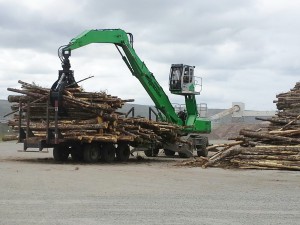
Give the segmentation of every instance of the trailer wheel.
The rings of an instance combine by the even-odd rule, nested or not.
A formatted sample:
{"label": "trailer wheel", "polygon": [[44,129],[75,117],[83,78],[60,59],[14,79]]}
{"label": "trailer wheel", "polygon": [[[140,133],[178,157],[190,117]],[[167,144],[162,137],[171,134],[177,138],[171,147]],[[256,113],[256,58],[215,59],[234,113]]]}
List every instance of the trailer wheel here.
{"label": "trailer wheel", "polygon": [[116,150],[116,157],[118,161],[125,162],[129,159],[130,153],[130,148],[128,144],[122,143],[123,144],[118,144],[118,146]]}
{"label": "trailer wheel", "polygon": [[58,145],[53,148],[53,156],[55,161],[59,162],[63,162],[67,160],[70,152],[68,147],[63,145]]}
{"label": "trailer wheel", "polygon": [[107,144],[103,144],[101,151],[101,157],[102,161],[109,163],[113,162],[115,158],[116,149],[115,149],[114,145],[110,143],[105,143]]}
{"label": "trailer wheel", "polygon": [[79,146],[72,146],[71,149],[71,156],[73,161],[83,161],[84,157],[83,150],[83,146],[81,145],[77,145]]}
{"label": "trailer wheel", "polygon": [[166,156],[174,156],[175,154],[175,152],[171,150],[167,149],[164,149],[164,152]]}
{"label": "trailer wheel", "polygon": [[179,157],[182,158],[188,158],[190,157],[186,154],[181,152],[178,152]]}
{"label": "trailer wheel", "polygon": [[159,151],[159,149],[152,149],[154,150],[148,149],[150,150],[145,150],[144,153],[147,157],[156,157],[158,155]]}
{"label": "trailer wheel", "polygon": [[88,144],[84,146],[83,157],[85,162],[90,163],[96,163],[98,161],[100,154],[100,149],[98,144]]}

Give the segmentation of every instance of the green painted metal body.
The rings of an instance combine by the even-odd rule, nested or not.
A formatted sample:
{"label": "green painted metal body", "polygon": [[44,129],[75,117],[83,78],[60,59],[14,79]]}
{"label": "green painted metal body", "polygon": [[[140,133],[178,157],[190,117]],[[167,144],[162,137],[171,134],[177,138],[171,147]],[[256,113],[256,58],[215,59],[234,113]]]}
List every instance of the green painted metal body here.
{"label": "green painted metal body", "polygon": [[185,97],[188,117],[185,124],[177,114],[168,97],[153,75],[142,60],[137,55],[128,37],[128,33],[120,29],[106,29],[104,30],[88,30],[71,40],[69,44],[63,49],[68,50],[72,50],[94,43],[110,43],[114,44],[118,47],[121,47],[126,57],[122,55],[124,61],[133,75],[138,79],[153,101],[156,107],[164,116],[160,115],[162,120],[168,121],[168,122],[184,126],[184,125],[191,126],[185,130],[188,132],[210,133],[210,121],[201,119],[197,117],[198,114],[195,96],[191,95]]}

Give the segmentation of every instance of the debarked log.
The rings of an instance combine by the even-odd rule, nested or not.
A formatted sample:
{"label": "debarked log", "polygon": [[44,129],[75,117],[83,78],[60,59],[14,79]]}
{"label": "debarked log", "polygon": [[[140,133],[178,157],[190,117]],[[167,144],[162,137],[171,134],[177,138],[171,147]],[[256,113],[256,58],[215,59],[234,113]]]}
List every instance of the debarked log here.
{"label": "debarked log", "polygon": [[39,98],[46,96],[38,93],[34,93],[26,90],[22,90],[14,88],[7,88],[8,91],[10,91],[26,95],[37,98]]}
{"label": "debarked log", "polygon": [[289,149],[286,150],[278,148],[277,149],[259,148],[256,149],[256,147],[244,147],[239,149],[241,149],[241,154],[250,155],[294,155],[299,153],[298,148],[297,150]]}
{"label": "debarked log", "polygon": [[300,134],[300,130],[275,130],[267,132],[272,135],[285,136],[290,136]]}
{"label": "debarked log", "polygon": [[8,102],[12,103],[15,102],[20,102],[20,101],[24,102],[31,101],[33,98],[29,96],[23,95],[9,95],[7,98]]}
{"label": "debarked log", "polygon": [[95,103],[84,101],[80,99],[74,98],[75,97],[64,96],[64,100],[68,102],[70,102],[79,106],[84,107],[91,108],[95,108],[104,110],[108,110],[110,111],[112,110],[110,106],[108,105],[110,104],[105,103],[101,104]]}
{"label": "debarked log", "polygon": [[211,166],[212,166],[221,160],[229,156],[235,155],[240,153],[242,151],[238,148],[230,148],[232,149],[227,149],[216,157],[212,159],[208,159],[210,160],[201,167],[205,168]]}
{"label": "debarked log", "polygon": [[117,136],[117,140],[120,141],[132,142],[136,139],[132,136],[130,135],[119,135],[121,136]]}
{"label": "debarked log", "polygon": [[26,87],[25,88],[30,90],[31,89],[35,90],[36,91],[41,91],[39,92],[44,93],[46,94],[50,93],[50,89],[46,88],[40,87],[34,84],[30,84],[26,82],[19,80],[18,83],[22,84],[22,87]]}
{"label": "debarked log", "polygon": [[244,160],[244,159],[249,160],[249,159],[262,160],[276,160],[281,161],[279,160],[290,161],[299,161],[299,165],[300,163],[300,155],[249,155],[239,154],[232,157],[235,158],[236,158]]}
{"label": "debarked log", "polygon": [[211,150],[221,147],[229,147],[237,145],[239,145],[245,142],[246,141],[237,141],[235,142],[227,143],[214,145],[212,146],[207,147],[206,149],[210,151]]}
{"label": "debarked log", "polygon": [[248,137],[262,139],[274,140],[278,141],[282,141],[288,143],[296,143],[300,144],[300,139],[296,138],[284,137],[280,136],[272,135],[265,133],[259,132],[255,132],[243,130],[240,130],[240,134],[245,136]]}
{"label": "debarked log", "polygon": [[293,164],[293,162],[289,161],[284,161],[266,160],[245,160],[231,159],[230,162],[240,165],[246,166],[249,165],[257,166],[271,168],[283,169],[290,170],[300,170],[300,164]]}

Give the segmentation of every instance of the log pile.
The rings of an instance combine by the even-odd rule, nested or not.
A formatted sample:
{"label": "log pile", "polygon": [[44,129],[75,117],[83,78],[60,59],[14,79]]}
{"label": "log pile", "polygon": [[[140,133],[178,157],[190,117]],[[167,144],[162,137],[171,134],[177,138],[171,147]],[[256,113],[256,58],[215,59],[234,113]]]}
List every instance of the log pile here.
{"label": "log pile", "polygon": [[[116,143],[119,141],[124,141],[131,142],[135,144],[154,142],[173,142],[178,140],[177,136],[181,129],[176,125],[160,122],[151,121],[143,118],[126,118],[121,114],[116,111],[126,103],[134,100],[124,100],[114,96],[109,95],[104,92],[86,92],[79,88],[67,88],[62,92],[63,105],[60,106],[65,110],[59,116],[57,126],[62,136],[63,140],[79,141],[89,143],[93,141],[109,142]],[[20,125],[25,131],[28,126],[33,133],[35,137],[46,138],[46,129],[55,129],[55,111],[50,102],[50,89],[41,87],[21,81],[18,82],[22,85],[20,89],[12,88],[7,89],[21,95],[12,95],[8,96],[8,101],[13,103],[12,108],[14,114],[13,119],[9,120],[9,125],[18,131]],[[20,118],[19,107],[24,112]]]}
{"label": "log pile", "polygon": [[205,162],[200,165],[204,168],[211,167],[233,168],[250,169],[273,169],[292,170],[296,170],[300,171],[300,146],[273,146],[263,145],[265,146],[245,147],[237,147],[225,148],[221,150],[211,157]]}
{"label": "log pile", "polygon": [[300,145],[300,83],[296,83],[295,87],[288,92],[279,94],[275,97],[278,99],[273,101],[276,105],[278,110],[277,114],[271,118],[268,119],[264,118],[255,118],[258,120],[264,121],[268,121],[269,125],[265,129],[257,130],[258,131],[248,130],[244,129],[240,131],[241,139],[249,142],[253,142],[262,144],[283,146],[290,145]]}
{"label": "log pile", "polygon": [[270,119],[262,118],[256,118],[256,119],[269,122],[268,126],[257,130],[243,129],[239,132],[240,136],[231,139],[236,141],[235,142],[211,146],[210,148],[218,150],[216,154],[212,155],[208,160],[195,160],[184,163],[189,166],[200,166],[204,168],[209,167],[235,168],[254,169],[271,169],[300,170],[300,83],[296,83],[295,87],[288,92],[279,94],[275,97],[278,99],[273,102],[277,104],[278,113]]}

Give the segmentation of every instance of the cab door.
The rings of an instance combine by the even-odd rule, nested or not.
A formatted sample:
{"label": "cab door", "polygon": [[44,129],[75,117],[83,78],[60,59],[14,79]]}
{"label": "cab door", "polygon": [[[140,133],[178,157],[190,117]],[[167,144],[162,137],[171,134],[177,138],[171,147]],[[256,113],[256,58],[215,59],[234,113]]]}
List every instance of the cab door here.
{"label": "cab door", "polygon": [[189,66],[185,66],[184,69],[181,84],[182,82],[182,93],[190,93],[194,92],[194,68]]}

